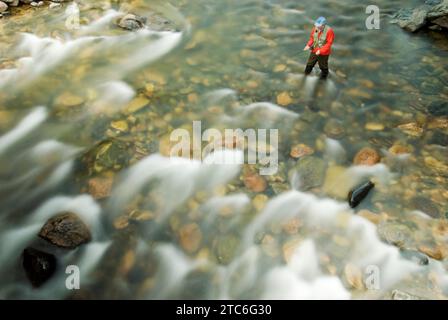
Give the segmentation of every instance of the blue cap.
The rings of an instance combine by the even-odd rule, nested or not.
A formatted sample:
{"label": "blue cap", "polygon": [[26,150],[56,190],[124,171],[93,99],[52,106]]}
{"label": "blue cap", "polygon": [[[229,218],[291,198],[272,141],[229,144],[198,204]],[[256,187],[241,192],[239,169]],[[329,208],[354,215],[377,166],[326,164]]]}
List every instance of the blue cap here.
{"label": "blue cap", "polygon": [[324,17],[320,17],[315,21],[314,26],[316,27],[320,27],[326,24],[326,18]]}

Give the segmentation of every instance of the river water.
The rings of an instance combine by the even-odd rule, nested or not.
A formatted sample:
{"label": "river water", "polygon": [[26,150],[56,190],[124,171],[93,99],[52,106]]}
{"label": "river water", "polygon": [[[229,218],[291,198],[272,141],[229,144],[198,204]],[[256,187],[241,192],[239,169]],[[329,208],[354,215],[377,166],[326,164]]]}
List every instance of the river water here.
{"label": "river water", "polygon": [[[447,259],[448,165],[446,111],[429,112],[429,105],[442,105],[448,99],[448,40],[446,34],[431,31],[411,35],[388,23],[392,12],[418,2],[376,1],[381,10],[381,30],[368,30],[365,25],[367,3],[356,1],[221,0],[217,1],[78,1],[80,28],[73,28],[73,10],[24,7],[0,21],[0,298],[122,298],[149,299],[172,298],[210,299],[235,298],[312,299],[388,299],[399,296],[444,299],[448,291]],[[169,158],[170,134],[179,127],[192,133],[193,121],[200,121],[203,129],[278,129],[278,143],[268,147],[278,153],[278,170],[274,175],[260,176],[261,164],[209,164],[199,159]],[[307,56],[303,52],[314,18],[325,15],[337,35],[330,61],[331,76],[327,81],[318,81],[318,71],[304,79],[303,71]],[[66,210],[78,214],[90,228],[93,241],[72,251],[55,248],[36,236],[47,219]],[[40,288],[32,289],[21,266],[21,252],[29,245],[54,254],[59,259],[56,274]],[[149,17],[149,28],[131,32],[116,27],[114,22],[122,11]],[[357,208],[351,210],[346,199],[349,190],[367,178],[375,182],[375,188]],[[382,161],[372,166],[354,165],[353,158],[362,147],[376,148]],[[68,290],[65,285],[67,265],[80,267],[80,290]],[[244,149],[215,151],[219,155],[241,157]],[[309,154],[298,159],[290,150],[298,146]]]}

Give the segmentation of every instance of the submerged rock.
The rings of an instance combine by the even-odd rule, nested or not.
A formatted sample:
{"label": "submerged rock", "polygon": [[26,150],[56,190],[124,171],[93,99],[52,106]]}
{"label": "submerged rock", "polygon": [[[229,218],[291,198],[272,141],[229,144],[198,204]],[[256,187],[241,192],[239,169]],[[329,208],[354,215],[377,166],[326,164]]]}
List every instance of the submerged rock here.
{"label": "submerged rock", "polygon": [[53,275],[56,270],[57,261],[54,255],[32,248],[26,248],[23,252],[23,267],[28,278],[31,283],[34,287],[39,287],[43,284]]}
{"label": "submerged rock", "polygon": [[413,231],[407,226],[401,223],[395,222],[387,222],[381,223],[378,227],[378,233],[381,239],[386,242],[400,248],[407,247],[413,247]]}
{"label": "submerged rock", "polygon": [[448,19],[448,0],[426,0],[424,5],[411,9],[400,9],[393,17],[391,23],[397,24],[404,29],[411,32],[415,32],[425,27],[437,26],[440,28],[447,28],[448,24],[447,17]]}
{"label": "submerged rock", "polygon": [[391,295],[392,300],[422,300],[422,298],[415,296],[400,290],[394,290]]}
{"label": "submerged rock", "polygon": [[111,178],[105,178],[95,177],[97,178],[93,178],[88,181],[88,193],[94,197],[96,199],[103,199],[109,197],[111,192],[113,183],[113,179]]}
{"label": "submerged rock", "polygon": [[226,265],[230,263],[235,256],[237,252],[238,247],[240,243],[240,241],[236,236],[232,235],[222,235],[224,236],[219,236],[214,239],[213,243],[213,247],[216,258],[219,263]]}
{"label": "submerged rock", "polygon": [[375,185],[371,181],[367,181],[351,190],[349,193],[348,197],[348,201],[351,208],[354,208],[359,205],[362,200],[367,196],[370,191]]}
{"label": "submerged rock", "polygon": [[419,251],[436,260],[443,260],[447,256],[447,252],[446,248],[445,248],[433,243],[429,244],[421,245],[418,248]]}
{"label": "submerged rock", "polygon": [[181,227],[179,231],[179,240],[181,245],[184,250],[190,253],[197,251],[200,246],[203,237],[202,232],[198,224],[194,223],[190,223]]}
{"label": "submerged rock", "polygon": [[366,147],[362,149],[355,155],[354,160],[354,164],[357,165],[365,165],[370,166],[374,165],[379,162],[380,162],[381,159],[379,154],[375,149],[368,147]]}
{"label": "submerged rock", "polygon": [[448,146],[448,134],[444,134],[444,133],[440,131],[435,131],[437,132],[434,132],[430,140],[429,139],[429,144],[434,144],[442,146]]}
{"label": "submerged rock", "polygon": [[448,104],[447,102],[439,101],[435,101],[430,104],[427,109],[430,114],[434,116],[448,116]]}
{"label": "submerged rock", "polygon": [[277,97],[277,104],[281,106],[286,106],[290,105],[293,101],[288,92],[281,92]]}
{"label": "submerged rock", "polygon": [[334,119],[330,119],[325,125],[324,127],[324,131],[327,136],[334,139],[338,139],[342,138],[345,134],[345,129],[341,121]]}
{"label": "submerged rock", "polygon": [[72,249],[91,240],[91,235],[89,229],[85,224],[76,214],[69,212],[64,212],[49,219],[42,228],[39,233],[40,237],[59,247]]}
{"label": "submerged rock", "polygon": [[102,141],[98,144],[90,149],[83,155],[81,160],[89,174],[102,172],[108,170],[118,171],[127,165],[129,161],[129,155],[130,147],[124,142],[117,139],[107,139],[109,140]]}
{"label": "submerged rock", "polygon": [[426,198],[421,196],[418,196],[411,199],[410,203],[410,207],[415,210],[418,210],[436,219],[440,217],[438,207],[430,200]]}
{"label": "submerged rock", "polygon": [[413,137],[418,137],[422,136],[424,130],[423,129],[418,123],[414,122],[410,122],[410,123],[403,124],[398,126],[398,128],[406,134]]}
{"label": "submerged rock", "polygon": [[322,159],[312,156],[306,156],[298,160],[296,167],[296,171],[299,176],[300,189],[305,191],[312,188],[321,186],[324,181],[326,169],[326,163]]}
{"label": "submerged rock", "polygon": [[297,144],[291,148],[290,155],[292,158],[296,158],[296,159],[304,156],[313,154],[314,152],[314,150],[310,147],[304,144]]}
{"label": "submerged rock", "polygon": [[132,14],[127,14],[121,18],[118,22],[117,25],[122,28],[130,31],[134,31],[140,29],[144,27],[147,21],[147,18],[139,16]]}
{"label": "submerged rock", "polygon": [[250,191],[255,192],[263,192],[265,191],[267,187],[267,183],[265,179],[261,176],[257,174],[253,173],[252,173],[245,175],[243,180],[245,185]]}
{"label": "submerged rock", "polygon": [[401,256],[405,258],[406,259],[411,260],[415,262],[420,265],[428,265],[429,261],[428,257],[424,254],[414,250],[405,249],[401,248],[400,251]]}

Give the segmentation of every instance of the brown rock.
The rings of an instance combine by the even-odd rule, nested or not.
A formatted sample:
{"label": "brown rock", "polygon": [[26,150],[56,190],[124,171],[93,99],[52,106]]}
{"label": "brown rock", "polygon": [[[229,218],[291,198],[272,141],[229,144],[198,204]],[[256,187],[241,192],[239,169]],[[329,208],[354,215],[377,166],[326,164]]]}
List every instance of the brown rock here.
{"label": "brown rock", "polygon": [[374,165],[379,162],[380,162],[380,156],[376,150],[372,148],[368,147],[364,147],[366,148],[361,149],[356,155],[354,159],[354,164],[357,165],[365,165],[370,166]]}
{"label": "brown rock", "polygon": [[295,217],[295,218],[290,219],[285,223],[283,225],[283,229],[287,234],[292,235],[297,234],[302,224],[299,218]]}
{"label": "brown rock", "polygon": [[49,219],[42,228],[39,233],[39,237],[40,237],[59,247],[72,249],[91,240],[91,235],[89,230],[85,223],[75,214],[70,212],[63,212]]}
{"label": "brown rock", "polygon": [[265,179],[259,175],[257,174],[249,174],[244,177],[244,185],[250,190],[254,192],[261,192],[265,191],[267,187],[267,183]]}
{"label": "brown rock", "polygon": [[422,245],[423,246],[419,246],[418,250],[423,253],[432,258],[438,260],[442,260],[445,258],[446,254],[446,252],[442,251],[438,246],[434,246]]}
{"label": "brown rock", "polygon": [[110,195],[113,183],[113,180],[108,178],[93,178],[88,181],[88,193],[94,197],[96,199],[101,199],[109,197]]}
{"label": "brown rock", "polygon": [[277,104],[281,106],[286,106],[290,105],[293,101],[289,94],[286,92],[281,92],[277,97]]}
{"label": "brown rock", "polygon": [[197,251],[202,241],[202,234],[201,230],[197,224],[195,223],[191,223],[181,227],[179,231],[179,235],[180,243],[183,249],[190,253]]}
{"label": "brown rock", "polygon": [[304,144],[300,144],[296,145],[291,148],[290,155],[293,158],[299,158],[306,155],[310,155],[314,153],[314,150],[310,147]]}

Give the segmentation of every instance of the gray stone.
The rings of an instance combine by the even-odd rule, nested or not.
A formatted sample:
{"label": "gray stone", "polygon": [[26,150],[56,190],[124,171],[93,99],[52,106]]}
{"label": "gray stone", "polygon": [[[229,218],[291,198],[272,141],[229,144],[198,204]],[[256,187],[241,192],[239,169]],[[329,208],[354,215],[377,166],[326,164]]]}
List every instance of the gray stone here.
{"label": "gray stone", "polygon": [[448,28],[448,0],[428,0],[422,5],[413,9],[408,9],[408,8],[399,10],[392,18],[391,23],[397,24],[404,29],[411,32],[415,32],[425,27],[430,27],[434,25],[444,28]]}
{"label": "gray stone", "polygon": [[321,186],[325,178],[326,164],[322,159],[315,157],[311,156],[307,156],[300,159],[297,163],[295,170],[299,177],[300,185],[300,189],[305,191],[315,187]]}
{"label": "gray stone", "polygon": [[142,28],[145,26],[147,19],[133,14],[127,14],[119,20],[118,25],[120,27],[127,30],[134,31]]}

